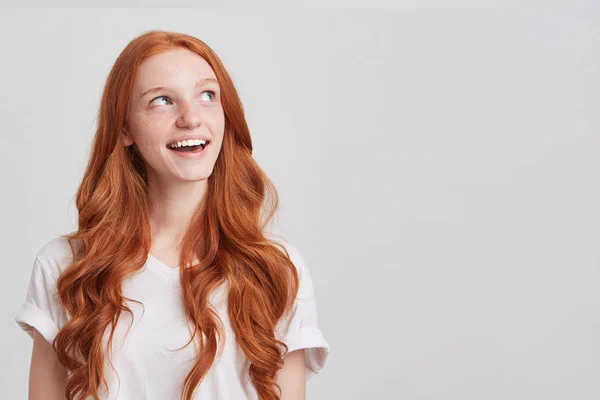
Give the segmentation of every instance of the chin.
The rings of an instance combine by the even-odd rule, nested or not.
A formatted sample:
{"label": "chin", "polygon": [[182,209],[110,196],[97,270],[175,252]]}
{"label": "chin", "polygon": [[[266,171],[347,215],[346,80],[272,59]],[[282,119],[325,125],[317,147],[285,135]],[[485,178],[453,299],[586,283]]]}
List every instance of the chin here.
{"label": "chin", "polygon": [[210,172],[206,173],[182,174],[178,174],[177,177],[180,180],[186,182],[191,182],[202,181],[208,179],[212,172],[212,169]]}
{"label": "chin", "polygon": [[202,175],[198,175],[196,176],[178,176],[177,179],[183,182],[196,182],[205,180],[209,177],[208,176]]}

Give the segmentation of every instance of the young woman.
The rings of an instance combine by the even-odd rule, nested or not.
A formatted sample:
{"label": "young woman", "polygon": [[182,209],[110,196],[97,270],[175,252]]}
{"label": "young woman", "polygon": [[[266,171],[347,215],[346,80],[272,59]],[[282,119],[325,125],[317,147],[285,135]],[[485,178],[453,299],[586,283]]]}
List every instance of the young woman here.
{"label": "young woman", "polygon": [[100,106],[98,124],[87,168],[77,194],[78,230],[48,241],[36,255],[27,297],[15,320],[34,340],[30,377],[30,399],[190,400],[305,399],[305,382],[325,365],[330,348],[318,327],[314,288],[307,266],[297,248],[282,238],[266,231],[278,207],[277,191],[252,157],[252,142],[241,103],[231,79],[217,55],[203,41],[187,35],[163,31],[150,31],[132,40],[119,55],[107,79]]}

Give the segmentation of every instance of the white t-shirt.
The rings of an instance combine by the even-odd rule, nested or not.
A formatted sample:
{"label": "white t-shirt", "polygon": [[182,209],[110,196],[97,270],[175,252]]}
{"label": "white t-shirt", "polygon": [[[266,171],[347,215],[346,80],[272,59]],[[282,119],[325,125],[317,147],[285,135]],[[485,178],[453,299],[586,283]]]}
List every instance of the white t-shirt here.
{"label": "white t-shirt", "polygon": [[[134,314],[134,321],[127,333],[132,318],[126,311],[121,314],[113,339],[112,348],[113,371],[106,353],[110,324],[104,335],[105,350],[104,369],[109,388],[107,394],[102,385],[102,400],[180,400],[181,385],[194,363],[198,346],[195,340],[182,350],[175,350],[185,345],[191,337],[185,318],[178,268],[170,268],[149,253],[142,271],[123,280],[123,295],[144,304],[124,300]],[[58,276],[69,264],[72,259],[71,250],[66,239],[58,237],[45,244],[35,257],[27,297],[15,317],[17,324],[32,337],[34,327],[50,344],[69,318],[57,299],[56,284]],[[307,380],[323,368],[329,353],[329,346],[318,326],[314,287],[306,263],[297,249],[281,238],[275,238],[287,248],[300,277],[300,288],[291,312],[277,324],[276,337],[286,343],[289,352],[304,348]],[[212,294],[211,301],[223,323],[226,336],[222,356],[216,358],[213,365],[195,390],[193,399],[212,400],[258,400],[257,392],[248,374],[249,362],[236,340],[227,314],[227,285],[224,284]]]}

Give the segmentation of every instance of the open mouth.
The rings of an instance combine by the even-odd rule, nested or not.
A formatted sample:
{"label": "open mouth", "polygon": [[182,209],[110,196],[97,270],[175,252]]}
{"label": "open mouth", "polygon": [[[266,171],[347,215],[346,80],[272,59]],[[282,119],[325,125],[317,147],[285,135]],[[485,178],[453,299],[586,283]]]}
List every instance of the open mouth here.
{"label": "open mouth", "polygon": [[210,143],[209,141],[205,141],[207,142],[196,145],[183,145],[179,146],[175,145],[167,145],[168,149],[176,152],[187,153],[199,153],[203,151]]}

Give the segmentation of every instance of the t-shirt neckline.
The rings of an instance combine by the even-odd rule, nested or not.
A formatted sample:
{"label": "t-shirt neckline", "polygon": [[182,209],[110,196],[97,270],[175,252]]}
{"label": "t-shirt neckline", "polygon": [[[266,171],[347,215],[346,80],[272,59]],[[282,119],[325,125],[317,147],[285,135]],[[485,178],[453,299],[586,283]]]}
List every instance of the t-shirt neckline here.
{"label": "t-shirt neckline", "polygon": [[171,278],[178,277],[179,273],[180,267],[178,266],[174,268],[167,265],[154,256],[150,253],[148,253],[147,263],[149,267]]}

